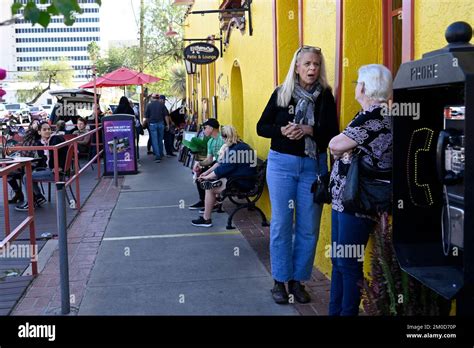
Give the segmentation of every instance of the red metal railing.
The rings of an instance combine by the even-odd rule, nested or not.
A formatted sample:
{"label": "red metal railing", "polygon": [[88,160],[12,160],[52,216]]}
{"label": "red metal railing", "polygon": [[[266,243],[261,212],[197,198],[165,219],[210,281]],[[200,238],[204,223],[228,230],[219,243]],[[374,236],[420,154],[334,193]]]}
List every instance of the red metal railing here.
{"label": "red metal railing", "polygon": [[[65,147],[74,146],[74,163],[75,171],[74,175],[70,176],[66,183],[66,187],[70,186],[75,181],[76,191],[77,208],[79,211],[81,207],[80,198],[80,175],[90,166],[96,161],[98,170],[97,176],[99,180],[101,175],[100,162],[100,156],[104,151],[99,149],[98,135],[102,128],[101,126],[95,129],[74,138],[53,146],[16,146],[9,148],[12,151],[52,150],[54,158],[54,182],[60,182],[59,163],[59,155],[58,153],[60,149]],[[78,141],[87,136],[92,136],[94,133],[96,137],[96,155],[86,163],[83,167],[79,169],[78,148]]]}
{"label": "red metal railing", "polygon": [[[30,249],[32,270],[32,274],[36,276],[38,272],[37,263],[36,235],[35,231],[34,216],[34,208],[32,184],[32,171],[31,160],[17,162],[20,160],[15,160],[15,162],[10,164],[7,162],[0,163],[4,167],[0,168],[0,173],[3,183],[3,194],[5,218],[5,238],[0,241],[0,250],[5,247],[9,247],[10,242],[14,241],[23,230],[29,227],[30,233]],[[7,187],[8,174],[24,166],[25,170],[27,189],[28,211],[28,215],[12,232],[11,230],[9,214],[8,193],[8,185]]]}

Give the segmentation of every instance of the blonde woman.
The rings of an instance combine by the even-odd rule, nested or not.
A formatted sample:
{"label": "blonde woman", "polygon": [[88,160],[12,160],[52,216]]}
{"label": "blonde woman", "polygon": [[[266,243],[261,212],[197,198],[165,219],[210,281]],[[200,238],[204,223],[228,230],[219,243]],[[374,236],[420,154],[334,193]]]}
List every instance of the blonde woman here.
{"label": "blonde woman", "polygon": [[[310,279],[313,265],[319,229],[322,206],[313,202],[311,187],[318,174],[327,174],[327,148],[330,139],[339,133],[334,98],[327,80],[324,58],[320,47],[303,46],[295,52],[285,81],[273,93],[257,125],[257,132],[260,136],[271,139],[271,147],[269,152],[266,178],[270,196],[272,215],[270,230],[270,253],[272,274],[275,283],[271,294],[277,304],[287,304],[289,298],[288,293],[293,295],[297,302],[306,303],[310,301],[310,297],[300,282]],[[288,292],[285,287],[285,282],[288,282]]]}
{"label": "blonde woman", "polygon": [[[198,178],[202,183],[203,188],[206,190],[205,195],[205,208],[202,216],[192,222],[193,226],[204,227],[212,227],[211,213],[215,207],[216,199],[216,195],[223,191],[226,186],[226,182],[228,177],[237,178],[243,176],[251,176],[256,174],[256,167],[252,161],[255,157],[254,152],[248,145],[240,140],[236,130],[233,126],[224,126],[221,131],[221,135],[224,141],[224,145],[221,148],[218,162],[212,167]],[[254,183],[247,180],[240,180],[236,179],[236,183],[244,190],[253,188]]]}

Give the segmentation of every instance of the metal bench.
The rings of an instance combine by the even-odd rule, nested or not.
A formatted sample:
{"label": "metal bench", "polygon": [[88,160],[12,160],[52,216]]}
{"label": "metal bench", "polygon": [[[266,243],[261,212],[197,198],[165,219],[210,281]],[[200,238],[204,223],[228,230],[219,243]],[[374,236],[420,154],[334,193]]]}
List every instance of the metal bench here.
{"label": "metal bench", "polygon": [[[232,225],[232,221],[235,214],[240,210],[246,208],[250,211],[258,211],[262,219],[262,226],[269,226],[269,224],[264,213],[260,208],[256,206],[256,202],[260,199],[264,189],[266,174],[267,161],[258,160],[257,167],[257,175],[246,177],[230,178],[227,180],[226,187],[220,194],[220,200],[221,202],[227,198],[237,206],[231,213],[227,221],[226,229],[236,229]],[[244,190],[238,185],[237,180],[247,180],[256,182],[250,190]],[[244,200],[244,202],[240,201]]]}

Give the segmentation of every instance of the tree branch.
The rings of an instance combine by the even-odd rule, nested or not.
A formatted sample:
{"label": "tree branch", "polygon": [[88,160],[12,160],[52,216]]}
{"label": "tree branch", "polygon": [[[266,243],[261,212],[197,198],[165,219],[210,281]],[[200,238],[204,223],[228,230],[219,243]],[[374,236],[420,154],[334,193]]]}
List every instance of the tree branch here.
{"label": "tree branch", "polygon": [[32,101],[29,102],[29,104],[33,104],[47,91],[51,88],[51,86],[53,75],[50,75],[48,81],[48,85],[37,94]]}

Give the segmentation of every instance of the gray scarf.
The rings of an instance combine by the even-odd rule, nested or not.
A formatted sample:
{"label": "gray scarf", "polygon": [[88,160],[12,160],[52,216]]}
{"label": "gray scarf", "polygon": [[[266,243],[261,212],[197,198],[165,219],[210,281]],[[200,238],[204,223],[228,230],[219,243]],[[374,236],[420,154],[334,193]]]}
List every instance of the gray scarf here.
{"label": "gray scarf", "polygon": [[[295,112],[295,116],[294,123],[312,126],[315,124],[314,113],[315,103],[318,97],[321,93],[323,88],[318,81],[315,86],[312,90],[312,93],[307,91],[303,88],[296,81],[294,88],[292,96],[297,103]],[[305,154],[311,158],[316,159],[317,157],[317,146],[315,141],[309,136],[305,136]]]}

